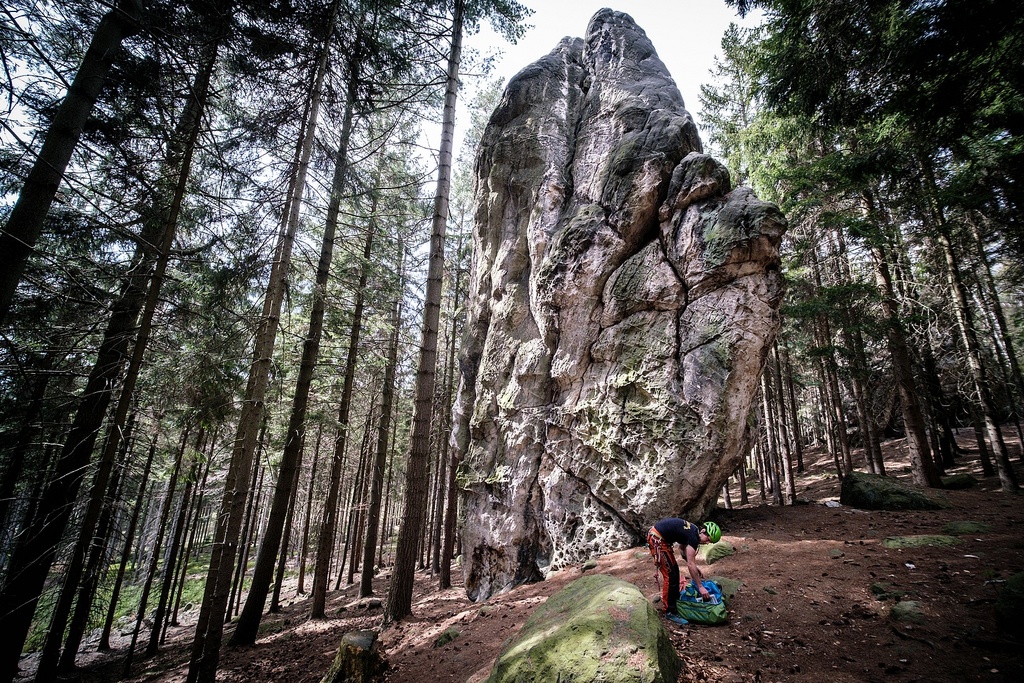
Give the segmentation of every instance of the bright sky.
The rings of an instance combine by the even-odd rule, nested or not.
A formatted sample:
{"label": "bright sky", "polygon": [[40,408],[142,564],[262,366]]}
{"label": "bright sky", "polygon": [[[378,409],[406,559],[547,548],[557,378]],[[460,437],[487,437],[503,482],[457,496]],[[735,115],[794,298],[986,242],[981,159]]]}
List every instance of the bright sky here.
{"label": "bright sky", "polygon": [[646,33],[678,86],[688,110],[699,124],[699,86],[711,80],[708,71],[714,67],[714,57],[720,53],[721,37],[731,21],[745,27],[757,24],[753,17],[742,20],[721,0],[579,0],[519,0],[535,12],[526,22],[534,26],[515,46],[494,35],[486,25],[479,34],[467,37],[467,44],[483,52],[492,51],[497,45],[504,53],[495,70],[495,75],[504,77],[506,82],[522,68],[550,52],[564,36],[584,36],[590,18],[600,9],[606,7],[629,14]]}

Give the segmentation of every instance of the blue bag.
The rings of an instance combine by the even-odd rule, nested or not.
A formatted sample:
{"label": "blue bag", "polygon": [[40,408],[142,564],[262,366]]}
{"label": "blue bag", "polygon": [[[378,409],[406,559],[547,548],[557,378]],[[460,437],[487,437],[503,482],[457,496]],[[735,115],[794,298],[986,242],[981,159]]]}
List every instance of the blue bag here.
{"label": "blue bag", "polygon": [[703,586],[710,595],[710,601],[703,601],[691,581],[676,603],[676,612],[689,622],[708,625],[719,625],[727,623],[728,616],[720,586],[713,581],[704,581]]}

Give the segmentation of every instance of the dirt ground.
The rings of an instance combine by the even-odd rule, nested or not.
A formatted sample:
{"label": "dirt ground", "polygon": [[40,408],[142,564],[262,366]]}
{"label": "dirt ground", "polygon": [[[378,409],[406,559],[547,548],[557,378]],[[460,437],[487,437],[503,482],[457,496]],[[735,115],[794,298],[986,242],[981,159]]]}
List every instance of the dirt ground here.
{"label": "dirt ground", "polygon": [[[755,491],[749,504],[714,514],[736,553],[704,568],[707,575],[742,582],[729,607],[730,623],[723,627],[679,626],[665,622],[686,668],[679,681],[757,682],[781,681],[1024,682],[1024,648],[1003,638],[995,628],[994,599],[1001,582],[1024,569],[1024,496],[1001,494],[997,477],[982,478],[974,442],[964,432],[961,444],[966,451],[950,474],[969,472],[983,482],[972,490],[934,492],[950,504],[945,510],[923,512],[868,512],[837,505],[840,487],[831,460],[814,453],[807,456],[807,471],[797,476],[798,505],[778,507],[763,504]],[[391,683],[481,682],[507,639],[518,631],[535,607],[581,574],[581,568],[570,568],[477,605],[468,601],[459,587],[438,592],[435,579],[422,572],[417,581],[413,616],[382,633]],[[217,681],[307,683],[319,681],[330,664],[344,631],[381,627],[381,608],[355,608],[356,585],[332,595],[328,620],[309,621],[306,596],[293,598],[282,613],[266,617],[256,646],[224,649]],[[130,681],[170,683],[184,680],[193,628],[187,623],[170,630],[168,643],[155,658],[136,661]],[[646,548],[633,548],[598,558],[596,570],[633,582],[655,601],[658,595],[654,567]],[[882,544],[886,537],[945,533],[946,524],[966,521],[989,525],[985,532],[960,536],[956,546],[889,549]],[[80,660],[82,682],[118,680],[124,652],[109,655],[83,655]],[[901,459],[902,441],[886,443],[889,473],[909,481],[909,470]],[[888,612],[900,600],[918,602],[922,614],[918,622],[894,620]],[[1019,481],[1024,482],[1016,429],[1006,434]],[[435,639],[451,626],[459,635],[447,645],[434,647]],[[21,681],[32,675],[32,657],[25,657]]]}

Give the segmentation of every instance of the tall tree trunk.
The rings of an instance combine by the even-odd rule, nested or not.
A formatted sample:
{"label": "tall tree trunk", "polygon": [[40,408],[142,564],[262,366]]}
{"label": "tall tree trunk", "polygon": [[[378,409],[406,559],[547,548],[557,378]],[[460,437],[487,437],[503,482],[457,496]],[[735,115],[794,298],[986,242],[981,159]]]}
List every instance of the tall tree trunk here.
{"label": "tall tree trunk", "polygon": [[949,226],[941,225],[938,237],[946,261],[948,282],[953,294],[954,309],[956,313],[961,339],[965,349],[993,457],[1003,491],[1015,493],[1019,488],[997,420],[997,410],[993,399],[987,371],[981,357],[980,345],[974,325],[973,314],[950,238],[946,231]]}
{"label": "tall tree trunk", "polygon": [[774,395],[778,416],[778,435],[783,447],[780,451],[780,463],[782,474],[782,480],[784,492],[783,497],[786,505],[793,505],[796,499],[795,482],[792,471],[792,456],[786,426],[786,404],[781,375],[781,365],[778,350],[777,340],[772,347],[770,359],[774,385]]}
{"label": "tall tree trunk", "polygon": [[399,292],[394,302],[391,319],[391,330],[388,345],[388,352],[382,388],[381,411],[378,419],[376,447],[372,469],[370,493],[367,512],[367,531],[363,547],[362,568],[359,593],[359,597],[366,597],[372,594],[372,581],[374,574],[374,555],[377,546],[386,462],[389,445],[390,426],[394,407],[395,381],[401,323],[401,313],[403,260],[400,254],[398,263],[399,283]]}
{"label": "tall tree trunk", "polygon": [[0,540],[0,553],[7,554],[8,538],[12,544],[17,535],[17,529],[10,516],[18,481],[21,477],[32,443],[39,431],[39,418],[41,414],[55,356],[55,351],[50,351],[37,361],[34,355],[30,361],[33,370],[38,372],[29,394],[25,399],[28,405],[23,414],[21,425],[13,446],[6,455],[0,483],[0,532],[3,536]]}
{"label": "tall tree trunk", "polygon": [[[913,479],[917,485],[938,488],[942,488],[942,482],[935,466],[929,446],[916,382],[913,375],[910,353],[899,314],[891,273],[882,234],[876,234],[870,245],[883,319],[886,327],[888,345],[898,389]],[[873,194],[867,191],[863,194],[868,219],[874,221],[876,212]]]}
{"label": "tall tree trunk", "polygon": [[125,544],[112,591],[109,605],[97,649],[101,651],[110,651],[110,638],[118,601],[127,565],[131,555],[133,541],[138,522],[145,499],[145,494],[156,448],[156,437],[154,436],[151,443],[139,484],[138,493],[125,535]]}
{"label": "tall tree trunk", "polygon": [[[239,606],[241,591],[247,569],[248,554],[255,524],[255,516],[259,497],[265,471],[262,467],[258,455],[253,462],[253,470],[249,480],[255,483],[249,491],[246,500],[245,516],[241,528],[239,540],[239,551],[233,573],[227,611],[225,615],[225,623],[230,622]],[[258,442],[257,453],[262,452],[265,441],[268,420],[265,415]]]}
{"label": "tall tree trunk", "polygon": [[[823,430],[827,453],[832,456],[836,469],[837,475],[841,480],[846,474],[843,467],[841,457],[841,450],[837,443],[837,437],[838,427],[835,423],[835,412],[832,407],[832,395],[829,390],[830,384],[823,354],[818,353],[815,362],[818,375],[818,392],[820,413],[823,418],[824,425]],[[814,331],[815,344],[820,348],[825,348],[827,342],[823,340],[823,335],[819,327],[816,323]]]}
{"label": "tall tree trunk", "polygon": [[[447,423],[446,412],[450,412],[451,400],[451,394],[450,387],[453,375],[450,364],[446,364],[442,381],[444,388],[443,397],[438,401],[441,411],[436,439],[438,443],[437,450],[437,463],[434,487],[434,495],[429,529],[430,547],[430,558],[429,563],[431,576],[438,574],[440,569],[441,549],[444,504],[448,481],[447,471],[448,461],[448,441],[445,437]],[[454,349],[454,339],[452,335],[448,341],[449,349]]]}
{"label": "tall tree trunk", "polygon": [[[157,526],[156,537],[152,546],[148,567],[136,614],[136,620],[123,668],[122,677],[130,676],[136,646],[146,613],[150,593],[159,565],[165,531],[175,495],[176,487],[190,431],[186,429],[182,436],[162,505]],[[152,629],[159,629],[158,624],[154,623]]]}
{"label": "tall tree trunk", "polygon": [[426,509],[426,485],[436,366],[436,352],[444,253],[444,241],[448,216],[454,124],[463,28],[464,0],[455,0],[452,36],[447,72],[447,83],[439,158],[438,179],[435,197],[421,342],[416,383],[412,435],[406,477],[406,499],[397,546],[395,567],[389,590],[384,619],[385,623],[397,621],[410,614],[419,535]]}
{"label": "tall tree trunk", "polygon": [[761,389],[766,445],[766,460],[771,471],[772,489],[772,502],[776,505],[782,505],[783,501],[781,481],[779,445],[777,440],[778,432],[776,425],[777,420],[769,384],[767,373],[763,373],[761,379]]}
{"label": "tall tree trunk", "polygon": [[309,482],[307,489],[305,516],[299,554],[299,562],[297,590],[297,594],[301,595],[305,593],[304,587],[311,521],[312,517],[312,504],[314,496],[314,489],[319,458],[323,431],[323,423],[318,424],[318,430],[313,462],[311,466]]}
{"label": "tall tree trunk", "polygon": [[295,463],[295,474],[287,512],[278,556],[277,569],[275,575],[270,604],[268,609],[269,613],[277,613],[281,610],[280,598],[290,547],[298,495],[299,474],[302,468],[303,446]]}
{"label": "tall tree trunk", "polygon": [[937,195],[936,183],[929,160],[919,160],[924,182],[924,191],[928,201],[931,216],[936,228],[936,236],[945,259],[948,283],[952,293],[953,304],[963,345],[971,372],[990,444],[1003,491],[1014,493],[1019,488],[998,423],[996,410],[986,368],[983,362],[972,310],[952,242],[951,230]]}
{"label": "tall tree trunk", "polygon": [[[107,493],[96,529],[96,540],[91,544],[81,583],[79,587],[74,610],[71,616],[64,648],[60,653],[56,669],[62,673],[71,672],[75,667],[75,660],[89,620],[94,595],[102,573],[101,564],[107,556],[113,520],[113,508],[119,499],[122,481],[128,467],[129,445],[131,440],[130,431],[134,428],[134,413],[126,428],[126,433],[118,459],[120,465],[112,474]],[[42,657],[37,672],[37,680],[44,681],[50,680],[53,672],[52,667],[46,677],[39,674],[42,669]],[[47,644],[53,634],[47,633]],[[56,637],[57,648],[61,637]]]}
{"label": "tall tree trunk", "polygon": [[938,450],[935,455],[940,461],[942,467],[951,467],[955,465],[954,457],[957,448],[951,425],[951,420],[947,407],[948,401],[942,388],[934,353],[929,345],[922,345],[921,352],[921,359],[924,371],[923,376],[929,394],[931,412],[936,432],[935,439],[938,443]]}
{"label": "tall tree trunk", "polygon": [[[448,494],[444,520],[444,539],[440,562],[439,588],[446,589],[451,587],[451,564],[454,556],[455,540],[457,529],[458,495],[457,486],[457,473],[461,458],[461,444],[450,444],[450,439],[446,439],[442,455],[450,451],[447,488]],[[460,232],[455,250],[456,258],[456,267],[453,300],[452,333],[452,342],[449,349],[448,365],[452,370],[449,376],[445,394],[444,409],[450,413],[452,409],[456,360],[456,341],[461,337],[462,331],[458,323],[460,316],[456,314],[462,305],[463,270],[461,263],[463,248],[463,233]]]}
{"label": "tall tree trunk", "polygon": [[390,454],[388,460],[388,473],[383,495],[384,505],[381,539],[378,551],[378,564],[384,567],[384,546],[392,537],[390,531],[392,523],[392,504],[398,505],[401,501],[394,501],[393,491],[396,455],[395,445],[397,441],[398,419],[393,419],[391,425],[391,440]]}
{"label": "tall tree trunk", "polygon": [[[159,235],[155,264],[149,275],[151,254],[140,255],[140,276],[148,275],[149,284],[144,302],[139,291],[125,297],[124,315],[127,323],[142,314],[133,349],[91,490],[89,502],[72,556],[65,572],[65,582],[53,612],[47,639],[37,672],[37,681],[49,681],[56,671],[63,634],[84,568],[84,564],[104,503],[104,496],[119,447],[121,436],[151,332],[153,319],[158,304],[182,205],[209,92],[209,87],[218,51],[218,45],[215,41],[208,48],[202,65],[195,77],[191,93],[168,150],[163,177],[173,183],[167,206],[154,209],[154,215],[150,220],[154,227],[143,231],[143,251],[151,251],[147,234]],[[121,357],[112,360],[109,378],[119,375],[121,362]],[[112,387],[106,387],[101,398],[104,413],[111,397]],[[101,424],[95,421],[89,444],[89,451]],[[130,342],[130,332],[119,344],[122,349]],[[87,460],[91,453],[82,453],[75,457]],[[102,415],[97,412],[93,416],[102,420]],[[154,203],[161,201],[162,197],[156,196]]]}
{"label": "tall tree trunk", "polygon": [[345,450],[349,431],[349,423],[356,365],[358,357],[365,293],[368,279],[369,259],[371,255],[376,222],[371,221],[368,226],[359,281],[357,289],[341,396],[339,401],[338,432],[332,464],[331,474],[318,545],[312,596],[311,618],[318,619],[325,618],[326,596],[330,578],[331,557],[337,529],[338,505]]}
{"label": "tall tree trunk", "polygon": [[182,495],[178,504],[178,513],[172,524],[170,539],[162,569],[162,582],[153,619],[153,625],[145,653],[148,658],[156,654],[164,632],[164,624],[173,581],[177,572],[177,566],[181,553],[182,538],[187,517],[188,505],[197,476],[197,470],[199,463],[199,456],[204,446],[205,430],[201,429],[196,441],[196,454],[192,459]]}
{"label": "tall tree trunk", "polygon": [[290,503],[304,440],[306,418],[310,389],[318,361],[326,303],[326,295],[345,180],[348,170],[348,147],[353,123],[356,92],[358,84],[358,65],[350,62],[350,73],[341,133],[335,157],[335,169],[331,195],[317,270],[308,329],[304,342],[287,434],[267,526],[257,557],[249,592],[234,632],[229,642],[233,646],[254,644],[273,575],[284,529],[284,523]]}
{"label": "tall tree trunk", "polygon": [[[360,458],[357,476],[355,481],[350,512],[350,525],[345,555],[348,555],[347,585],[354,584],[354,573],[358,570],[362,544],[365,506],[368,495],[368,471],[372,465],[372,457],[370,453],[370,441],[375,414],[376,397],[374,397],[368,410],[363,430],[363,442],[360,452]],[[341,573],[340,571],[335,589],[340,589]]]}
{"label": "tall tree trunk", "polygon": [[[203,467],[203,473],[196,489],[198,493],[193,502],[189,535],[189,539],[180,565],[173,610],[170,617],[169,624],[175,626],[179,625],[177,617],[188,573],[189,561],[196,547],[196,542],[199,537],[205,494],[205,490],[214,456],[219,429],[219,424],[210,441],[208,454]],[[162,634],[160,643],[165,642]]]}
{"label": "tall tree trunk", "polygon": [[204,593],[191,654],[187,683],[214,683],[217,668],[234,562],[244,512],[257,436],[263,413],[268,384],[295,236],[298,227],[305,181],[317,125],[327,55],[325,51],[315,70],[308,92],[309,96],[295,160],[280,234],[257,331],[252,362],[224,487]]}
{"label": "tall tree trunk", "polygon": [[748,444],[747,448],[748,454],[744,456],[737,470],[738,484],[740,492],[740,504],[745,505],[749,503],[749,495],[747,489],[747,461],[749,457],[750,443],[750,439],[748,439]]}
{"label": "tall tree trunk", "polygon": [[[785,340],[783,340],[781,357],[784,364],[784,373],[786,384],[786,388],[792,419],[794,447],[797,464],[797,472],[804,472],[802,434],[795,394],[795,384],[793,367],[790,358],[788,346]],[[741,504],[747,503],[745,493],[742,497]],[[744,484],[743,492],[747,491]]]}
{"label": "tall tree trunk", "polygon": [[[982,267],[982,283],[990,301],[990,307],[1007,360],[1014,385],[1018,393],[1018,400],[1024,402],[1024,380],[1018,360],[1001,301],[992,272],[990,259],[976,221],[970,221],[977,255]],[[1019,402],[1015,409],[1019,411]],[[1024,449],[1021,456],[1024,457]]]}
{"label": "tall tree trunk", "polygon": [[982,469],[983,475],[987,477],[996,475],[996,470],[992,463],[989,450],[985,438],[985,431],[979,409],[973,403],[969,409],[972,426],[978,450],[979,459]]}
{"label": "tall tree trunk", "polygon": [[0,233],[0,323],[6,316],[27,262],[42,231],[43,225],[64,174],[80,138],[83,128],[104,85],[122,42],[139,31],[141,21],[146,13],[146,3],[142,0],[121,0],[101,20],[66,95],[53,118],[35,162],[26,179],[18,199]]}
{"label": "tall tree trunk", "polygon": [[[340,550],[338,557],[337,575],[334,582],[334,591],[340,590],[347,566],[351,575],[351,566],[355,543],[353,538],[358,534],[360,498],[360,492],[367,462],[366,439],[369,435],[368,424],[364,422],[363,438],[356,464],[356,469],[350,486],[347,505],[343,503],[345,532],[339,536]],[[368,419],[371,414],[372,409],[366,413]]]}
{"label": "tall tree trunk", "polygon": [[[845,316],[847,323],[841,326],[844,342],[850,350],[852,361],[850,377],[864,449],[865,461],[869,471],[874,474],[884,474],[880,444],[869,407],[870,403],[869,367],[864,349],[864,342],[857,316],[851,307],[845,307]],[[839,228],[832,232],[838,257],[840,276],[845,283],[854,283],[843,229]]]}
{"label": "tall tree trunk", "polygon": [[[839,448],[838,453],[832,452],[836,457],[841,459],[841,463],[837,465],[839,476],[843,477],[852,471],[852,458],[842,398],[836,368],[836,356],[831,325],[827,317],[818,314],[817,319],[818,343],[822,351],[828,350],[827,361],[823,355],[818,358],[823,377],[823,389],[826,393],[830,422],[833,428],[833,437]],[[817,291],[823,290],[821,271],[816,248],[810,251],[813,278]]]}

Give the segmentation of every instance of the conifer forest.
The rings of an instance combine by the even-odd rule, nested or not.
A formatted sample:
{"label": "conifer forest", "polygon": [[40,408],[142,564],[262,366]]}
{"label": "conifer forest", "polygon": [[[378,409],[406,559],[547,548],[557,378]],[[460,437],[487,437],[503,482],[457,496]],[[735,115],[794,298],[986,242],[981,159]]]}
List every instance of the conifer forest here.
{"label": "conifer forest", "polygon": [[[460,571],[459,454],[450,441],[472,251],[474,151],[505,84],[488,76],[487,56],[464,46],[463,38],[486,25],[513,43],[529,29],[530,9],[510,0],[5,0],[0,19],[0,617],[0,681],[18,680],[22,653],[38,652],[37,682],[70,672],[87,637],[109,650],[112,630],[131,631],[123,672],[154,654],[186,606],[197,611],[187,681],[213,683],[223,650],[256,642],[264,616],[295,592],[309,597],[307,619],[324,619],[330,593],[355,583],[365,598],[384,567],[391,573],[382,597],[384,628],[411,615],[414,582],[429,581],[447,589]],[[699,112],[704,148],[731,169],[731,181],[778,205],[789,223],[780,248],[786,286],[780,323],[748,421],[754,437],[744,462],[723,490],[719,505],[792,505],[808,448],[823,449],[839,478],[855,471],[886,475],[882,443],[900,438],[917,485],[937,489],[960,455],[956,434],[974,437],[985,476],[997,477],[1002,496],[1019,494],[1015,465],[1023,456],[1005,443],[1008,433],[1024,444],[1024,373],[1024,119],[1024,12],[1011,0],[723,0],[738,13],[763,16],[757,28],[731,26],[690,110]]]}

